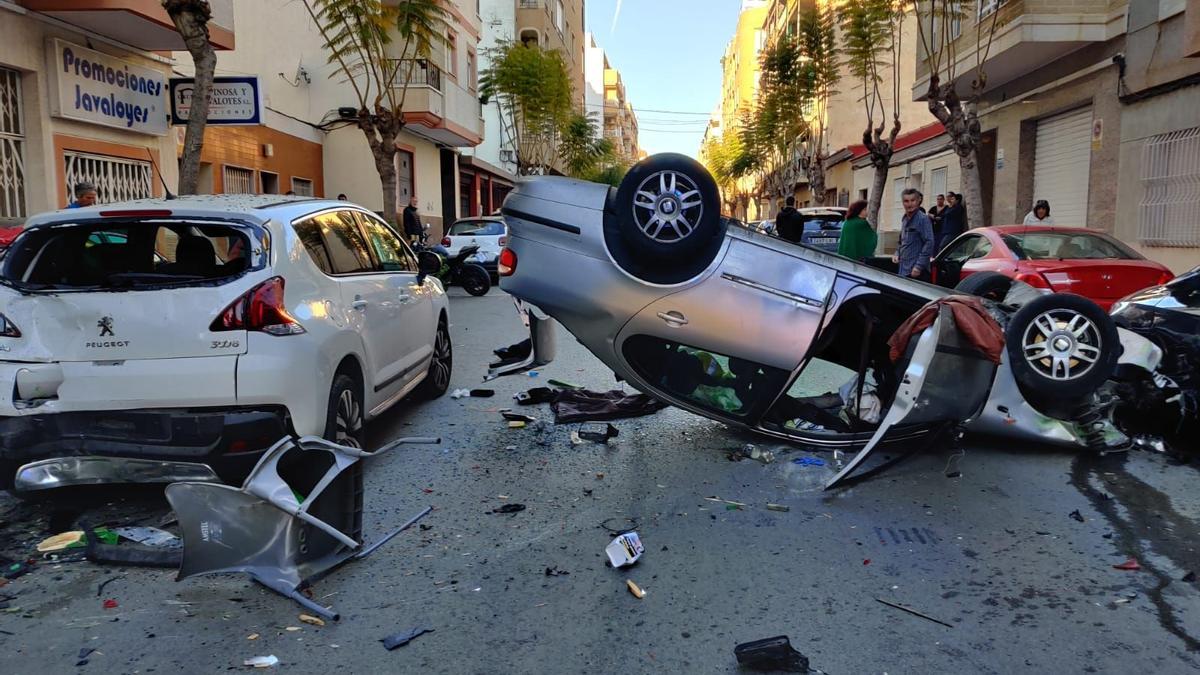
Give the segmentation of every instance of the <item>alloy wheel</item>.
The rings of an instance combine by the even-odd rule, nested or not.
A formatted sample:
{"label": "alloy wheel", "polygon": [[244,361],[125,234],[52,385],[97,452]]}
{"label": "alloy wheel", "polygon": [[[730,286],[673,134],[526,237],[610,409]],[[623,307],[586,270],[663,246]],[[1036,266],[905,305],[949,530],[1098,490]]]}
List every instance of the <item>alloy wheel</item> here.
{"label": "alloy wheel", "polygon": [[358,435],[363,427],[362,412],[361,407],[350,390],[343,390],[339,396],[335,416],[336,435],[335,442],[339,444],[357,448],[361,447]]}
{"label": "alloy wheel", "polygon": [[449,385],[452,367],[452,351],[450,339],[448,332],[444,325],[439,325],[435,341],[431,375],[438,390],[445,390]]}
{"label": "alloy wheel", "polygon": [[1056,309],[1039,314],[1025,329],[1022,341],[1022,348],[1025,359],[1036,372],[1049,379],[1057,381],[1074,380],[1088,373],[1101,357],[1102,341],[1098,327],[1083,314],[1069,309]]}
{"label": "alloy wheel", "polygon": [[657,242],[670,244],[682,241],[694,232],[701,222],[703,207],[699,189],[694,181],[685,174],[670,170],[655,173],[643,180],[635,192],[633,203],[633,215],[636,226],[648,238]]}

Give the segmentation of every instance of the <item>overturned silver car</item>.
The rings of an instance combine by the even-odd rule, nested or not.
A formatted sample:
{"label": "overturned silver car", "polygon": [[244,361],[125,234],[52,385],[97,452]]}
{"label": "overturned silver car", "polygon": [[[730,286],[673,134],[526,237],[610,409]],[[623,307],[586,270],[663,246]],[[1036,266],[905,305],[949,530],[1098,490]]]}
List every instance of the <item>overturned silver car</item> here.
{"label": "overturned silver car", "polygon": [[[654,155],[631,168],[619,189],[565,178],[543,177],[523,181],[502,206],[510,237],[500,260],[501,287],[519,300],[532,334],[530,352],[493,365],[491,377],[543,364],[554,357],[548,318],[557,320],[616,374],[636,388],[686,410],[759,433],[811,447],[859,451],[826,486],[831,487],[853,473],[875,449],[893,443],[981,432],[1100,451],[1124,449],[1130,441],[1110,423],[1107,383],[1119,363],[1152,369],[1157,348],[1142,337],[1120,328],[1096,304],[1076,295],[1044,293],[1000,275],[975,274],[953,291],[896,276],[812,247],[794,244],[726,221],[718,215],[719,195],[713,179],[701,165],[682,155]],[[982,319],[972,327],[960,325],[968,299]],[[911,320],[924,309],[929,322],[915,326]],[[911,339],[893,339],[902,329],[911,331]],[[995,333],[991,350],[985,344],[989,330]]]}

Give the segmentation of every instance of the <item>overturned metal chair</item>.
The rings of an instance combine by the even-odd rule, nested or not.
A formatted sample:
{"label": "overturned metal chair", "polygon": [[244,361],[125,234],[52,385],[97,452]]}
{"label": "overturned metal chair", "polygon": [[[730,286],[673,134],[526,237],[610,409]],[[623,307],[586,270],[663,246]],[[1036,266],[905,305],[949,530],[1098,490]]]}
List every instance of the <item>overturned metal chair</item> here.
{"label": "overturned metal chair", "polygon": [[244,572],[257,582],[293,600],[322,617],[337,620],[338,612],[313,602],[300,591],[348,561],[365,557],[433,510],[429,506],[398,528],[367,547],[362,535],[363,484],[362,459],[377,456],[403,444],[440,444],[439,438],[403,438],[373,452],[333,443],[314,436],[281,439],[265,452],[240,488],[203,482],[176,482],[166,487],[166,496],[177,516],[184,544],[183,557],[177,581],[204,574]]}

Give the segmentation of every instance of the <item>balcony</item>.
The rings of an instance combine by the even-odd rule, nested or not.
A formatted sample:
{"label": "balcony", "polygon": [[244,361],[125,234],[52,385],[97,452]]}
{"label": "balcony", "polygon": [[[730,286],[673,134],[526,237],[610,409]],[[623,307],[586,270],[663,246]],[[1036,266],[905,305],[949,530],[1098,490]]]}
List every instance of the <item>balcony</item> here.
{"label": "balcony", "polygon": [[397,61],[400,69],[397,79],[408,84],[402,109],[408,130],[436,142],[452,147],[473,147],[481,143],[483,126],[478,98],[466,90],[434,64],[426,59],[402,59]]}
{"label": "balcony", "polygon": [[[18,4],[31,11],[41,13],[77,27],[85,32],[102,36],[148,51],[181,51],[187,49],[159,0],[16,0]],[[212,18],[209,23],[210,42],[217,50],[232,50],[235,44],[233,0],[210,0]]]}
{"label": "balcony", "polygon": [[[1055,61],[1087,45],[1115,39],[1125,31],[1125,9],[1109,11],[1109,0],[1075,0],[1069,3],[1056,0],[982,0],[976,10],[968,11],[961,21],[960,35],[953,42],[957,59],[955,85],[964,93],[970,86],[977,57],[977,42],[987,47],[987,34],[995,19],[996,27],[986,62],[989,91]],[[916,80],[913,87],[914,99],[923,100],[928,90],[929,67],[922,50],[918,49]]]}

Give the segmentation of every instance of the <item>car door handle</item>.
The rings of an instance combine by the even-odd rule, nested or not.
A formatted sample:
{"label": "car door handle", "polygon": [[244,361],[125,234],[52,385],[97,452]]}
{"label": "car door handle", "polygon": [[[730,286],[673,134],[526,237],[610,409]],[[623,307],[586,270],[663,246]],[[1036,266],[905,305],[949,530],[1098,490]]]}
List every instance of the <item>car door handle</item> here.
{"label": "car door handle", "polygon": [[688,321],[684,315],[676,311],[672,311],[668,312],[661,312],[657,313],[658,317],[663,320],[669,325],[673,327],[679,327],[688,324]]}
{"label": "car door handle", "polygon": [[356,310],[363,310],[367,307],[368,303],[366,300],[356,299],[351,303],[351,307]]}

